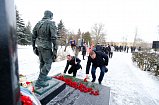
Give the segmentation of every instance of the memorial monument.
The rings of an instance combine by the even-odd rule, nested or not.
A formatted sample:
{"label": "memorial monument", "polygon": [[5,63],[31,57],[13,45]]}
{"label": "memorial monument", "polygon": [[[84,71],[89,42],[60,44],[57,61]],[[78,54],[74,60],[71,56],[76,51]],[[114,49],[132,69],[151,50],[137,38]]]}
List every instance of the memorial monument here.
{"label": "memorial monument", "polygon": [[19,75],[18,70],[18,63],[17,52],[16,33],[16,13],[15,9],[14,0],[0,0],[0,75],[1,73],[0,80],[0,105],[21,105],[20,96]]}

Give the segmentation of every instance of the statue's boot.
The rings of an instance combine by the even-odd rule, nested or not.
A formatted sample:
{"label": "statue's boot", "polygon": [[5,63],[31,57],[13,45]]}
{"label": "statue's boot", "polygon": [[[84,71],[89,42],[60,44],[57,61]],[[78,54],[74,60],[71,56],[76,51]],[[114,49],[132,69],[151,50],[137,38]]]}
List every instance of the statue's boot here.
{"label": "statue's boot", "polygon": [[35,84],[36,87],[45,87],[49,86],[49,82],[48,84],[45,80],[46,74],[45,74],[42,72],[40,72],[38,79]]}
{"label": "statue's boot", "polygon": [[49,83],[45,82],[46,81],[41,81],[37,80],[35,84],[36,87],[45,87],[49,86]]}
{"label": "statue's boot", "polygon": [[41,87],[45,87],[49,86],[49,83],[45,82],[47,81],[52,79],[52,78],[47,76],[49,72],[49,71],[51,68],[51,61],[52,63],[51,59],[50,62],[46,64],[44,64],[40,71],[40,73],[37,81],[36,82],[35,86]]}
{"label": "statue's boot", "polygon": [[47,76],[45,76],[44,79],[45,82],[52,79],[51,77]]}
{"label": "statue's boot", "polygon": [[45,82],[52,79],[51,77],[47,76],[51,68],[51,60],[50,63],[44,65],[41,69],[41,75],[42,73],[41,77],[43,78],[43,82],[44,80]]}

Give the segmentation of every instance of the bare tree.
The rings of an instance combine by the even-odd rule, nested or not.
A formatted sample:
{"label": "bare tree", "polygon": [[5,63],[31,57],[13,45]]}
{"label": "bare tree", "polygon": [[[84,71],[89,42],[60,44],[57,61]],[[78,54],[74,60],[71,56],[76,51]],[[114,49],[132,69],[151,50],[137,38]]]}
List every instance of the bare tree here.
{"label": "bare tree", "polygon": [[106,36],[106,33],[104,33],[104,25],[102,24],[94,24],[94,26],[92,28],[92,32],[91,32],[93,39],[94,37],[95,44],[98,43],[100,43],[104,41]]}

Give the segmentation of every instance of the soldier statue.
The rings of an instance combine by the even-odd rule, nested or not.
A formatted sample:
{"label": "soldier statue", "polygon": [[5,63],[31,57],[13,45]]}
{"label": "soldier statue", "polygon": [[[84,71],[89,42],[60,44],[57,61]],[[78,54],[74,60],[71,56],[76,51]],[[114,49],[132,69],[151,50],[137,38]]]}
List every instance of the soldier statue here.
{"label": "soldier statue", "polygon": [[51,77],[47,76],[51,68],[51,63],[55,61],[57,53],[57,41],[56,43],[57,37],[57,29],[54,21],[51,21],[53,17],[53,13],[52,12],[47,10],[47,11],[44,12],[44,16],[41,21],[38,22],[33,29],[32,41],[32,45],[34,53],[35,53],[39,56],[40,64],[40,73],[38,78],[35,83],[35,86],[38,87],[46,87],[50,84],[49,83],[45,82],[52,79]]}

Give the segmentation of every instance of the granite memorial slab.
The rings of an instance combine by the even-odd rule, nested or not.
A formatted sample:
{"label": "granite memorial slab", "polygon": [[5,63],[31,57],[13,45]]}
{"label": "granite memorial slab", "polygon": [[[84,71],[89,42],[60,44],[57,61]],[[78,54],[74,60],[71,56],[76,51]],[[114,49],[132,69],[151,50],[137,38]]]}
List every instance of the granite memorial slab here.
{"label": "granite memorial slab", "polygon": [[62,91],[64,90],[66,86],[65,82],[58,80],[53,78],[53,79],[47,81],[49,84],[49,86],[43,88],[39,88],[35,87],[35,80],[33,83],[34,88],[35,90],[34,89],[35,95],[36,97],[37,95],[37,97],[40,101],[42,105],[45,105],[51,101],[49,100],[51,100],[55,97]]}
{"label": "granite memorial slab", "polygon": [[[81,92],[80,90],[73,88],[67,85],[65,89],[53,99],[46,105],[109,105],[110,93],[110,87],[109,87],[95,83],[89,82],[88,81],[85,85],[89,87],[91,87],[96,90],[96,89],[99,90],[99,95],[97,96],[91,95],[88,93]],[[82,80],[77,78],[72,78],[77,81],[79,82],[84,80]]]}

